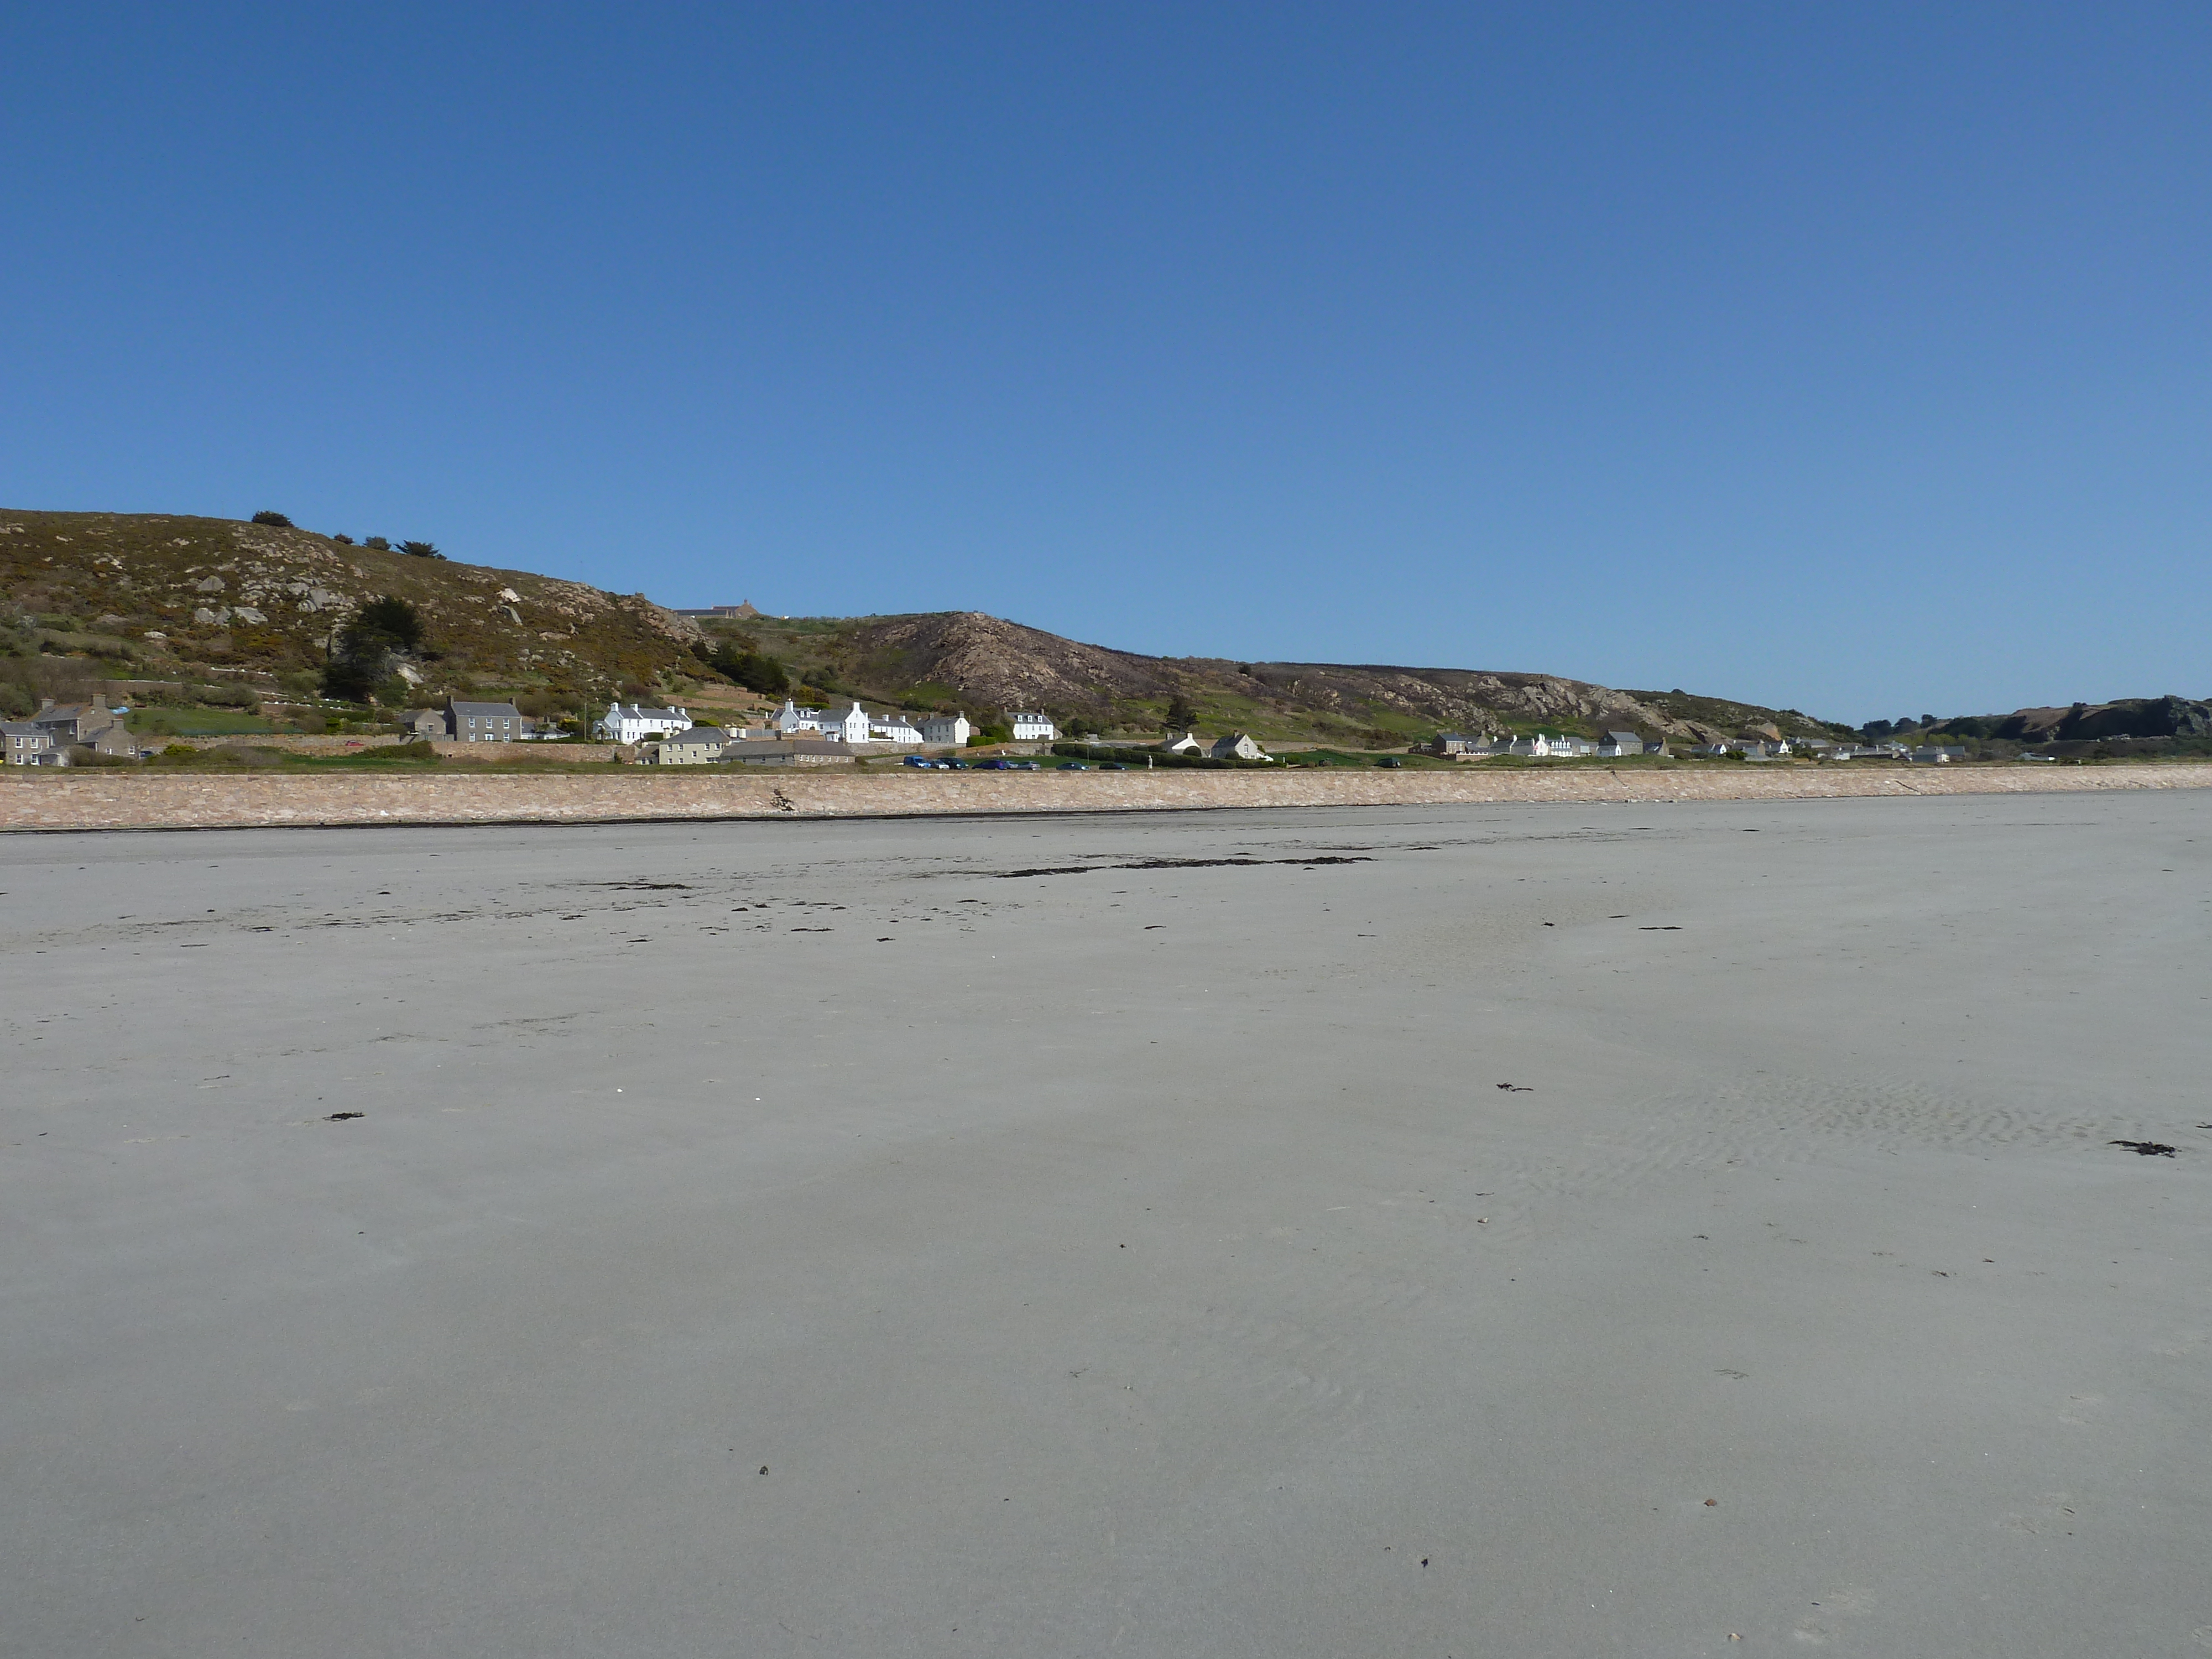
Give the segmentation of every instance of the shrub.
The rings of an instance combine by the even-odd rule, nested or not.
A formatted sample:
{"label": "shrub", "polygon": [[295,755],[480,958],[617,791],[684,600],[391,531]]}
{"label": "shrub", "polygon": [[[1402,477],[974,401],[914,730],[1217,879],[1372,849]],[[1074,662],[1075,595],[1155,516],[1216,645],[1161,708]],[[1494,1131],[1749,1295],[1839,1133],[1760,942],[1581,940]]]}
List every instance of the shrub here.
{"label": "shrub", "polygon": [[341,532],[334,535],[330,538],[334,542],[342,545],[354,545],[354,538],[349,535]]}
{"label": "shrub", "polygon": [[732,641],[718,647],[708,659],[710,665],[737,684],[761,695],[777,696],[787,694],[791,683],[787,670],[778,659]]}
{"label": "shrub", "polygon": [[327,695],[349,702],[366,702],[392,678],[394,657],[420,647],[424,634],[418,611],[405,599],[387,595],[366,603],[337,636],[322,680]]}
{"label": "shrub", "polygon": [[348,631],[375,635],[398,649],[412,651],[421,645],[424,630],[416,608],[404,599],[386,595],[364,604],[349,627]]}
{"label": "shrub", "polygon": [[391,550],[391,544],[386,538],[380,536],[369,536],[364,539],[363,545],[368,549],[383,551]]}
{"label": "shrub", "polygon": [[445,557],[433,544],[422,541],[407,540],[400,542],[398,550],[407,556],[442,561]]}
{"label": "shrub", "polygon": [[293,528],[293,521],[284,514],[269,510],[263,510],[253,513],[251,521],[254,524],[278,527]]}

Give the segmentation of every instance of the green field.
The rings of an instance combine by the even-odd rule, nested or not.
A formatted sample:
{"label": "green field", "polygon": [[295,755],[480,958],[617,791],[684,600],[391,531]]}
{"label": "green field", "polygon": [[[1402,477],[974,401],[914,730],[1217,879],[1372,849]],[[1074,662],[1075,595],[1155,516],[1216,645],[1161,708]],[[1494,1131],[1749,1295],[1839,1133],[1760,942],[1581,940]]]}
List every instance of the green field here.
{"label": "green field", "polygon": [[275,732],[280,729],[273,721],[235,710],[168,708],[135,708],[125,721],[131,731],[149,735],[184,736],[246,735]]}

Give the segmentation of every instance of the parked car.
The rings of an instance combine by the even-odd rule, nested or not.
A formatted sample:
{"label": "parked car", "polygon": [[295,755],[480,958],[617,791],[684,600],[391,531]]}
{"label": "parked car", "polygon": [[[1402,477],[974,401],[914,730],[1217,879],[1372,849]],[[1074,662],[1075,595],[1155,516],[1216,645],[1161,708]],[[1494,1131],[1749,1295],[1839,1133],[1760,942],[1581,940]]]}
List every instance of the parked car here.
{"label": "parked car", "polygon": [[1057,769],[1064,771],[1086,771],[1091,769],[1086,763],[1076,761],[1069,761]]}
{"label": "parked car", "polygon": [[921,769],[934,769],[939,763],[930,758],[917,755],[910,755],[904,757],[903,763],[907,767]]}
{"label": "parked car", "polygon": [[988,770],[1002,770],[1013,769],[1013,763],[1003,758],[991,758],[975,763],[974,769]]}
{"label": "parked car", "polygon": [[1097,769],[1103,771],[1110,770],[1118,771],[1128,769],[1124,763],[1114,762],[1101,763]]}
{"label": "parked car", "polygon": [[937,764],[940,769],[956,770],[970,769],[970,763],[956,758],[939,759]]}
{"label": "parked car", "polygon": [[1385,756],[1379,758],[1376,763],[1378,767],[1388,769],[1401,769],[1404,763],[1400,757],[1394,756]]}

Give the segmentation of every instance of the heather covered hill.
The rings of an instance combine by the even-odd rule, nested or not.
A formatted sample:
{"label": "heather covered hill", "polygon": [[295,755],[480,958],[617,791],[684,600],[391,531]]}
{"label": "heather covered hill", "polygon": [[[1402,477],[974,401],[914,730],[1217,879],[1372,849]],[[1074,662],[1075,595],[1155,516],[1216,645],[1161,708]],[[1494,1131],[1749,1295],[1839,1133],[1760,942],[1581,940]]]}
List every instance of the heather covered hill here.
{"label": "heather covered hill", "polygon": [[1536,727],[1589,731],[1624,726],[1648,736],[1695,740],[1730,735],[1753,721],[1779,721],[1786,731],[1809,733],[1841,730],[1795,712],[1697,698],[1680,710],[1668,706],[1674,694],[1632,693],[1549,675],[1455,669],[1152,657],[1086,645],[977,612],[866,619],[833,635],[780,635],[775,623],[744,623],[742,631],[818,668],[810,677],[886,697],[986,708],[1036,708],[1095,722],[1103,728],[1159,726],[1179,699],[1211,730],[1238,726],[1274,738],[1401,742],[1443,729],[1480,731]]}
{"label": "heather covered hill", "polygon": [[428,635],[423,660],[409,667],[427,689],[564,688],[583,696],[623,683],[651,684],[689,663],[696,625],[636,596],[617,596],[576,582],[357,545],[290,526],[173,515],[0,511],[0,602],[13,611],[16,629],[43,652],[91,658],[112,678],[164,678],[214,671],[269,677],[302,692],[322,666],[330,636],[368,599],[392,594],[417,607]]}
{"label": "heather covered hill", "polygon": [[171,515],[0,511],[0,653],[14,652],[10,698],[59,686],[63,671],[105,681],[221,684],[295,704],[315,700],[335,635],[373,599],[404,599],[421,618],[421,643],[396,656],[374,697],[385,707],[437,702],[448,694],[515,696],[538,712],[579,714],[615,693],[744,705],[738,685],[789,687],[805,702],[854,697],[879,707],[963,709],[981,722],[1016,708],[1041,708],[1074,729],[1152,734],[1170,725],[1249,731],[1264,740],[1397,746],[1443,731],[1634,730],[1644,736],[1698,741],[1767,723],[1795,734],[1840,730],[1797,713],[1676,693],[1631,692],[1545,674],[1441,668],[1154,657],[1079,642],[975,611],[856,618],[695,617],[572,581],[364,544],[284,525]]}

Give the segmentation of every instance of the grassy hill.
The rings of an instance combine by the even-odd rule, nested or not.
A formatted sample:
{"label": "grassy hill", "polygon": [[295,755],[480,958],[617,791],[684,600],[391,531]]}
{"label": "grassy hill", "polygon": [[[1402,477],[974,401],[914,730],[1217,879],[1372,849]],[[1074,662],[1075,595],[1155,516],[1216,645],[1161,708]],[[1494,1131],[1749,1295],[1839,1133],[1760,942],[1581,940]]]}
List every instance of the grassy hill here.
{"label": "grassy hill", "polygon": [[1108,732],[1158,732],[1179,698],[1206,732],[1243,728],[1267,741],[1399,747],[1442,730],[1595,732],[1613,726],[1688,741],[1733,735],[1746,724],[1776,723],[1785,732],[1810,735],[1844,730],[1796,712],[1668,694],[1635,693],[1542,674],[1378,665],[1152,657],[1080,643],[981,613],[960,612],[849,620],[762,618],[708,623],[713,633],[780,658],[815,691],[910,707],[966,708],[970,713],[1035,708]]}
{"label": "grassy hill", "polygon": [[416,605],[428,628],[425,652],[408,667],[425,692],[523,691],[580,704],[624,684],[653,687],[689,663],[697,627],[637,596],[620,597],[570,581],[358,546],[295,528],[184,516],[0,511],[0,623],[7,623],[17,660],[8,680],[21,690],[64,689],[96,679],[242,685],[293,700],[313,699],[331,637],[366,599],[388,593]]}
{"label": "grassy hill", "polygon": [[1805,714],[1674,692],[1632,692],[1540,674],[1395,666],[1151,657],[1085,644],[977,612],[879,617],[698,619],[571,581],[368,547],[288,526],[178,515],[0,512],[0,706],[94,688],[167,685],[166,702],[247,709],[315,709],[331,637],[371,598],[404,598],[421,613],[426,638],[377,696],[380,703],[432,703],[448,695],[514,696],[530,712],[580,712],[620,695],[684,698],[698,711],[734,719],[762,705],[708,662],[722,648],[768,654],[785,665],[803,701],[854,697],[882,708],[963,709],[981,720],[1014,708],[1041,708],[1079,728],[1130,734],[1158,732],[1179,706],[1202,732],[1245,729],[1267,742],[1396,748],[1442,730],[1594,732],[1613,726],[1680,739],[1705,739],[1765,723],[1792,734],[1838,730]]}

